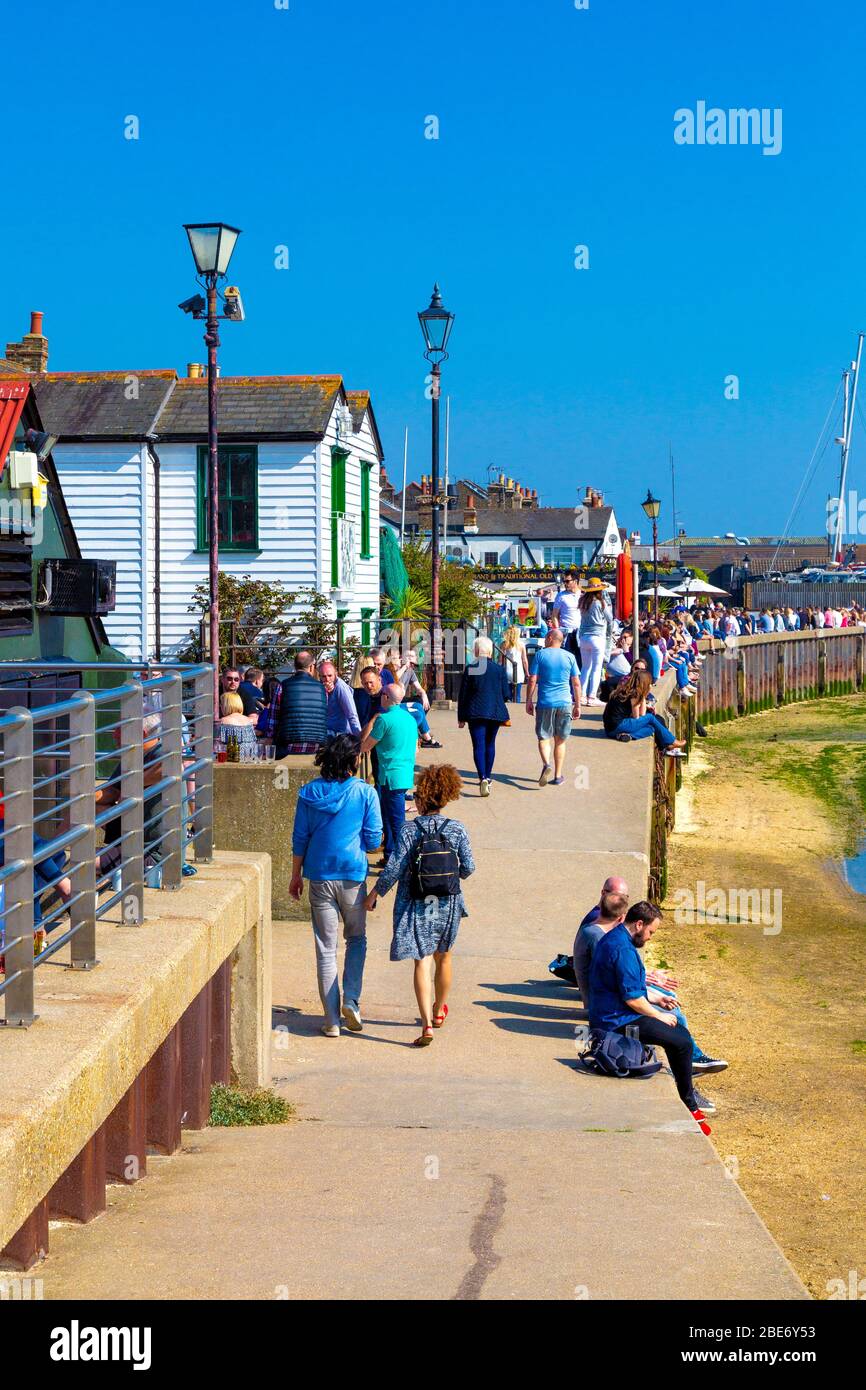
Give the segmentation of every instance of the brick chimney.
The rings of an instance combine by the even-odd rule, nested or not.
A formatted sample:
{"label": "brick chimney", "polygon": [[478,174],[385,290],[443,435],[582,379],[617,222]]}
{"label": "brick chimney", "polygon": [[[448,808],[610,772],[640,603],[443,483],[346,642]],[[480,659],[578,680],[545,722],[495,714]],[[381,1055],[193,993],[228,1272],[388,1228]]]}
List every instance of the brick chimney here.
{"label": "brick chimney", "polygon": [[21,367],[28,372],[41,373],[47,372],[48,358],[48,340],[42,333],[43,313],[39,311],[31,311],[31,327],[20,343],[7,343],[6,348],[6,360]]}

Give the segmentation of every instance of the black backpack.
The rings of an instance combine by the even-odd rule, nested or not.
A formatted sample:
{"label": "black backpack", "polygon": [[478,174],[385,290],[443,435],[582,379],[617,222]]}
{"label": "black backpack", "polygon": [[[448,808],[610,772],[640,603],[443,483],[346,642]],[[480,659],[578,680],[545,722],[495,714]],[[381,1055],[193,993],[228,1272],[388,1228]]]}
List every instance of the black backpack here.
{"label": "black backpack", "polygon": [[456,851],[441,833],[450,822],[446,820],[437,828],[428,823],[426,829],[420,817],[415,821],[419,832],[412,850],[411,894],[414,899],[424,899],[431,896],[438,897],[455,896],[460,892],[459,859]]}

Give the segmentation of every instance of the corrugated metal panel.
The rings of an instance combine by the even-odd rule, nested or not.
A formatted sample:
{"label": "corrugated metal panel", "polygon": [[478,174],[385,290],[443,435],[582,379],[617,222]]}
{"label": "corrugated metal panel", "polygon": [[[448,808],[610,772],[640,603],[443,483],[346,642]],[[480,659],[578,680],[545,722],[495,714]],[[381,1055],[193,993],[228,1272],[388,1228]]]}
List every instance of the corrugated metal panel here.
{"label": "corrugated metal panel", "polygon": [[128,444],[102,443],[56,445],[53,454],[66,501],[82,554],[86,558],[114,558],[117,562],[117,600],[115,610],[103,619],[109,641],[131,659],[142,659],[143,586],[141,532],[142,522],[141,470],[139,449]]}

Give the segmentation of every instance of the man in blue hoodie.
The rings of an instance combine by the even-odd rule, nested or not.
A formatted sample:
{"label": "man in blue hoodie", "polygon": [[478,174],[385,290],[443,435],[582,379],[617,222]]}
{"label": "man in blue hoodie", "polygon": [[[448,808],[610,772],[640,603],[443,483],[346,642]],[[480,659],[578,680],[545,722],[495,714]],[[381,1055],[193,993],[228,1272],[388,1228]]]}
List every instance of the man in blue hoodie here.
{"label": "man in blue hoodie", "polygon": [[[289,891],[293,899],[301,900],[304,877],[308,880],[317,965],[318,986],[324,1012],[323,1034],[328,1037],[339,1037],[341,1012],[349,1031],[362,1031],[360,1004],[366,948],[367,853],[379,848],[384,830],[376,790],[356,777],[360,751],[358,737],[339,733],[317,752],[315,761],[322,775],[301,789],[296,808],[292,841],[293,869]],[[346,945],[342,986],[342,1010],[337,974],[337,947],[341,920]]]}

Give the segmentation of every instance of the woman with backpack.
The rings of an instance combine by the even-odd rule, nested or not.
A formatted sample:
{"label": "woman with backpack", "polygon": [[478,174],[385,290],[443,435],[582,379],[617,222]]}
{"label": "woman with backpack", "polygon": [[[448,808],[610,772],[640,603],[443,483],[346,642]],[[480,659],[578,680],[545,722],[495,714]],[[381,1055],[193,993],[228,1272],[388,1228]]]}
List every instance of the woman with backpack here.
{"label": "woman with backpack", "polygon": [[[462,917],[468,916],[460,884],[474,872],[475,867],[465,826],[442,815],[443,807],[460,797],[462,782],[456,769],[449,765],[427,766],[415,786],[416,818],[403,826],[387,864],[364,903],[368,911],[375,910],[378,898],[397,883],[390,960],[414,960],[414,989],[423,1028],[413,1046],[428,1047],[433,1039],[433,1029],[441,1028],[448,1014],[447,1000],[452,980],[451,953]],[[431,981],[431,956],[435,964]]]}

